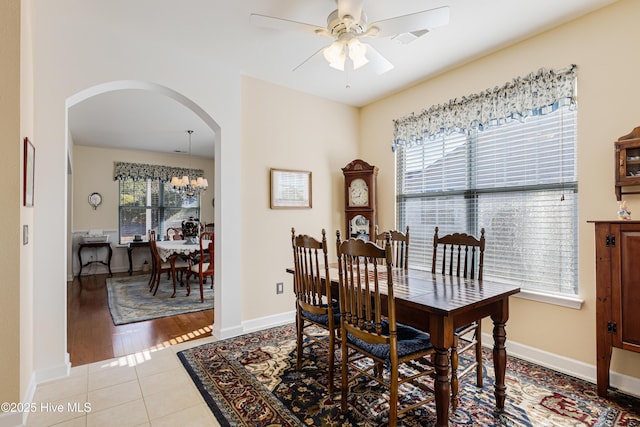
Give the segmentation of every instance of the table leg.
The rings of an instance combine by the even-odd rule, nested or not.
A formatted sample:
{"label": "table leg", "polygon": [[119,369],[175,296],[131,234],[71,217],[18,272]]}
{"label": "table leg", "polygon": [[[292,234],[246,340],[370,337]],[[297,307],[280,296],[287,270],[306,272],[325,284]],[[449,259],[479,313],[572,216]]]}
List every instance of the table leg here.
{"label": "table leg", "polygon": [[171,273],[173,285],[173,293],[170,298],[174,298],[176,294],[176,278],[175,263],[176,255],[170,256]]}
{"label": "table leg", "polygon": [[130,277],[132,274],[132,248],[133,247],[129,246],[127,248],[128,258],[128,262],[129,266],[128,273]]}
{"label": "table leg", "polygon": [[508,318],[508,299],[505,299],[502,303],[499,310],[491,316],[494,323],[493,334],[494,341],[493,354],[493,358],[495,374],[495,390],[496,406],[498,411],[503,411],[506,395],[505,375],[506,373],[506,346],[505,348],[506,336],[505,325]]}
{"label": "table leg", "polygon": [[83,266],[83,264],[81,254],[83,248],[81,246],[78,250],[78,256],[80,267],[79,273],[78,274],[78,278],[80,278]]}
{"label": "table leg", "polygon": [[111,269],[112,250],[111,244],[107,246],[108,250],[108,262],[107,267],[108,265],[109,276],[112,277],[113,275]]}
{"label": "table leg", "polygon": [[436,348],[435,362],[435,379],[434,383],[435,393],[437,419],[436,426],[440,426],[444,427],[448,426],[448,422],[449,414],[448,414],[450,394],[449,373],[449,350],[446,348]]}

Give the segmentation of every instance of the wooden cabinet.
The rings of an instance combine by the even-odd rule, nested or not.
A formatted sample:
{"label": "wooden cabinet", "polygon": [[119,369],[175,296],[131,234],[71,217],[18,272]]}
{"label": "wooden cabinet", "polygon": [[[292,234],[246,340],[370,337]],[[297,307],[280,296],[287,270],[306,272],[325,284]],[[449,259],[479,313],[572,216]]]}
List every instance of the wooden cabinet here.
{"label": "wooden cabinet", "polygon": [[620,201],[622,194],[639,194],[640,191],[628,191],[622,192],[622,188],[626,186],[640,186],[640,127],[636,127],[632,132],[619,138],[615,143],[615,189],[617,201]]}
{"label": "wooden cabinet", "polygon": [[596,269],[596,328],[597,350],[597,383],[598,395],[606,396],[609,383],[609,371],[613,347],[640,353],[640,261],[640,221],[589,221],[595,223]]}

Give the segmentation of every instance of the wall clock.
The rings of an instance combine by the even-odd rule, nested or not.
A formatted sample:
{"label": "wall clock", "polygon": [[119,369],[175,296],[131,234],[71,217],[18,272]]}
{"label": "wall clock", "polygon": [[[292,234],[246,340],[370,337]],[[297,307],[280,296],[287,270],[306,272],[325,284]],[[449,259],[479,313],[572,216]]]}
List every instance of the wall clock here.
{"label": "wall clock", "polygon": [[100,193],[94,192],[89,195],[88,200],[89,204],[93,207],[94,211],[102,202],[102,197]]}
{"label": "wall clock", "polygon": [[377,203],[376,184],[378,167],[373,166],[362,160],[357,159],[342,168],[345,180],[345,221],[347,236],[369,240],[374,233],[377,220]]}

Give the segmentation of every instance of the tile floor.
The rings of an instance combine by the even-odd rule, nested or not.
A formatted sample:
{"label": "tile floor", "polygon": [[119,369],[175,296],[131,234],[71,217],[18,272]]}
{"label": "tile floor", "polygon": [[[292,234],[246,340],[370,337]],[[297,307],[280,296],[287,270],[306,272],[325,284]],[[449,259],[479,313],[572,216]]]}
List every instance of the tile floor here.
{"label": "tile floor", "polygon": [[194,427],[219,425],[177,357],[178,351],[213,341],[213,337],[173,345],[160,346],[136,354],[72,368],[70,377],[41,384],[37,388],[33,400],[36,410],[28,416],[27,427],[54,426],[59,427],[168,426]]}

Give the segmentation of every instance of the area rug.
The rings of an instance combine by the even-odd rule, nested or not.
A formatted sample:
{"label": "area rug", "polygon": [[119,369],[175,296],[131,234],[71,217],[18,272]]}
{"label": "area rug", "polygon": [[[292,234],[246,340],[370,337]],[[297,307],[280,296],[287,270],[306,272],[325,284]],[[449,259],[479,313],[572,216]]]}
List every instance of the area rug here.
{"label": "area rug", "polygon": [[106,282],[108,293],[108,303],[114,325],[119,325],[211,309],[213,309],[214,290],[210,288],[211,282],[204,285],[204,302],[200,302],[199,282],[191,280],[191,295],[186,297],[186,287],[181,287],[178,282],[176,296],[172,299],[173,287],[171,279],[167,279],[167,275],[163,273],[156,295],[149,291],[149,275],[128,276],[107,278]]}
{"label": "area rug", "polygon": [[[340,412],[340,391],[329,397],[326,392],[326,358],[319,347],[312,348],[316,357],[305,357],[303,369],[298,373],[295,368],[295,326],[287,325],[181,351],[178,356],[221,426],[363,426],[370,427],[387,425],[385,401],[378,398],[379,391],[376,385],[363,381],[351,386],[349,411],[344,416]],[[609,400],[598,398],[595,385],[513,357],[508,356],[506,381],[507,395],[504,412],[496,413],[493,383],[493,369],[490,350],[484,353],[484,388],[475,387],[473,379],[461,381],[458,410],[450,413],[450,426],[640,426],[640,400],[611,391]],[[399,417],[398,426],[435,426],[435,405],[427,405]]]}

